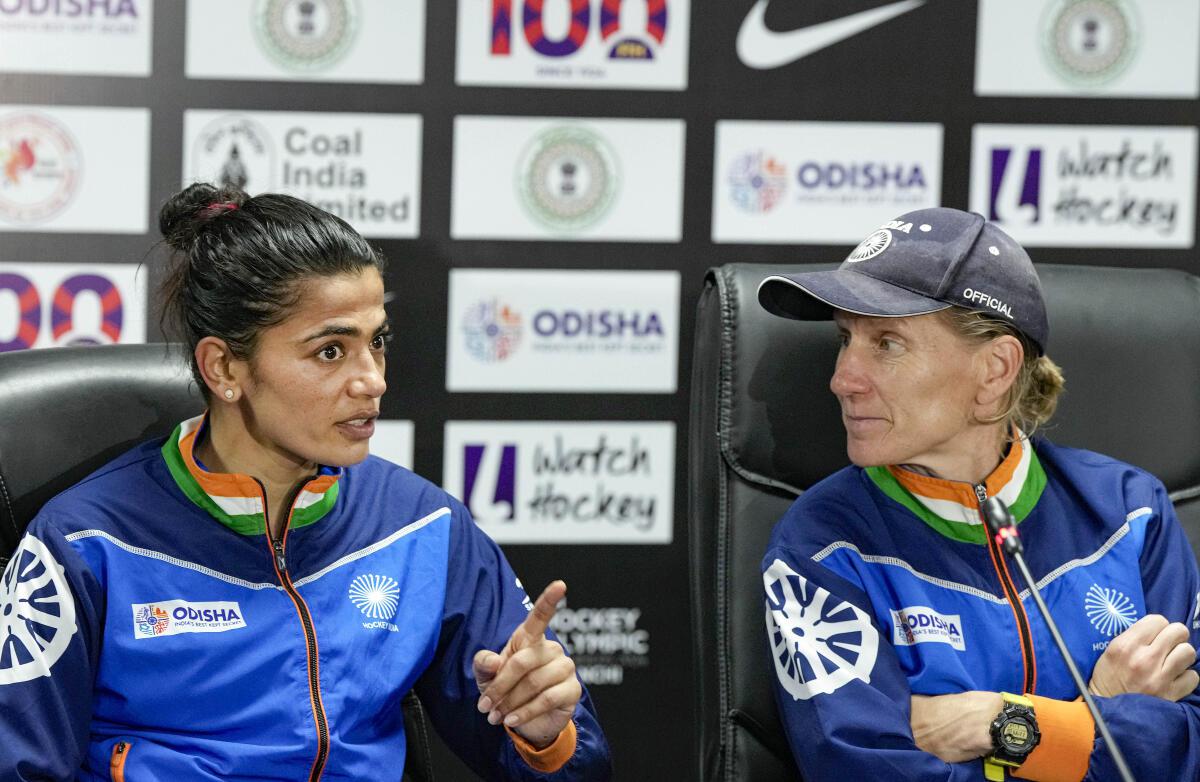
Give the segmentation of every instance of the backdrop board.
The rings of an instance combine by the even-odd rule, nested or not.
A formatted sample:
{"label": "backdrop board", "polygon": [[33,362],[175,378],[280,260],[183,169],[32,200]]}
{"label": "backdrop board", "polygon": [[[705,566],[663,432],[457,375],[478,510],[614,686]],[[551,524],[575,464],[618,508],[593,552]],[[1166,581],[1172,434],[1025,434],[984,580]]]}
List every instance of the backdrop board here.
{"label": "backdrop board", "polygon": [[[155,230],[158,207],[186,181],[201,177],[296,193],[343,215],[389,258],[387,306],[395,328],[376,451],[464,497],[493,531],[530,592],[561,576],[570,592],[554,626],[577,660],[613,747],[617,780],[690,779],[695,776],[694,704],[687,574],[686,440],[694,313],[705,269],[718,264],[837,262],[881,223],[908,209],[939,204],[981,211],[1012,230],[1038,262],[1198,269],[1195,247],[1200,0],[604,0],[187,0],[5,0],[0,3],[0,350],[162,339],[156,304],[166,262]],[[461,764],[439,751],[440,779],[470,779]]]}

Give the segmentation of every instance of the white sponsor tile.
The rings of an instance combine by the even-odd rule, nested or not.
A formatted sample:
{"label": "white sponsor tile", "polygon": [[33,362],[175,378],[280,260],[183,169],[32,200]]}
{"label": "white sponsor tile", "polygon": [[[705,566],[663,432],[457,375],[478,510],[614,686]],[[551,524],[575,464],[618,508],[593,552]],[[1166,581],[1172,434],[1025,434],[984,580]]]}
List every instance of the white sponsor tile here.
{"label": "white sponsor tile", "polygon": [[713,196],[713,241],[749,243],[857,243],[868,229],[906,212],[940,205],[943,131],[939,124],[895,123],[723,121],[717,122]]}
{"label": "white sponsor tile", "polygon": [[320,81],[368,83],[421,83],[424,69],[425,0],[224,0],[188,0],[186,73],[189,78]]}
{"label": "white sponsor tile", "polygon": [[13,72],[121,76],[146,76],[150,75],[153,15],[153,0],[8,0],[0,3],[0,71]]}
{"label": "white sponsor tile", "polygon": [[343,218],[366,237],[415,238],[419,230],[420,176],[422,119],[417,115],[293,112],[232,112],[189,109],[184,118],[184,182],[201,181],[235,183],[251,193],[280,192],[295,195]]}
{"label": "white sponsor tile", "polygon": [[369,442],[369,453],[411,470],[413,466],[414,422],[410,420],[377,419],[375,423],[375,432]]}
{"label": "white sponsor tile", "polygon": [[11,105],[0,105],[0,224],[0,231],[123,233],[143,233],[147,230],[149,110],[139,108],[107,108]]}
{"label": "white sponsor tile", "polygon": [[457,82],[465,85],[682,90],[686,88],[689,40],[690,0],[580,0],[576,2],[529,0],[458,0]]}
{"label": "white sponsor tile", "polygon": [[18,263],[0,262],[0,352],[41,347],[145,342],[146,325],[146,291],[148,272],[136,264],[82,263]]}
{"label": "white sponsor tile", "polygon": [[1194,242],[1197,128],[1191,127],[976,125],[973,131],[970,195],[970,208],[999,224],[1021,243],[1034,246],[1139,247],[1190,248]]}
{"label": "white sponsor tile", "polygon": [[461,116],[455,118],[451,236],[459,240],[476,238],[678,242],[681,238],[684,140],[684,122],[675,120],[485,117]]}
{"label": "white sponsor tile", "polygon": [[677,386],[680,274],[675,271],[581,271],[452,269],[448,307],[447,388],[451,391],[540,391],[674,393]]}
{"label": "white sponsor tile", "polygon": [[1200,92],[1200,5],[1193,0],[979,0],[975,93],[982,95],[1018,95],[1170,98],[1196,98]]}
{"label": "white sponsor tile", "polygon": [[499,543],[605,544],[664,544],[672,541],[675,431],[674,422],[521,422],[449,421],[445,426],[444,488],[466,504],[479,526]]}

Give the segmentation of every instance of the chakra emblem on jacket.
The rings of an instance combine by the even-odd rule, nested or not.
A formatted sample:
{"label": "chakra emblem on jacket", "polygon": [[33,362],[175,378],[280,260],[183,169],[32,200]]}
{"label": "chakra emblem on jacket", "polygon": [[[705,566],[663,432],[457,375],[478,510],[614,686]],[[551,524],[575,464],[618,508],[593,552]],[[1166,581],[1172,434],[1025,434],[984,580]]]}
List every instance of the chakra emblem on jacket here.
{"label": "chakra emblem on jacket", "polygon": [[1111,637],[1119,634],[1133,624],[1137,617],[1137,610],[1133,602],[1123,593],[1113,588],[1103,588],[1094,583],[1089,589],[1085,598],[1085,608],[1088,618],[1096,629],[1105,636]]}
{"label": "chakra emblem on jacket", "polygon": [[399,590],[397,581],[390,577],[372,574],[364,574],[355,578],[349,589],[350,600],[369,618],[377,620],[392,619],[397,609]]}

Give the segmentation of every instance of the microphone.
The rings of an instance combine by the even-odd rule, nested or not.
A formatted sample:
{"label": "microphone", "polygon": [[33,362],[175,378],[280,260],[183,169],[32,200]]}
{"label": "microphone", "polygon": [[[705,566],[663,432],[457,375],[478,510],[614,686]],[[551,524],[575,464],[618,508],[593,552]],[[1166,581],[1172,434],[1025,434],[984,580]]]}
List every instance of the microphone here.
{"label": "microphone", "polygon": [[982,515],[988,529],[998,546],[1013,559],[1026,583],[1060,653],[1109,750],[1123,782],[1135,782],[1123,756],[1069,652],[1068,648],[1041,595],[1023,556],[1024,548],[1011,513],[1005,503],[997,497],[989,497],[981,507]]}

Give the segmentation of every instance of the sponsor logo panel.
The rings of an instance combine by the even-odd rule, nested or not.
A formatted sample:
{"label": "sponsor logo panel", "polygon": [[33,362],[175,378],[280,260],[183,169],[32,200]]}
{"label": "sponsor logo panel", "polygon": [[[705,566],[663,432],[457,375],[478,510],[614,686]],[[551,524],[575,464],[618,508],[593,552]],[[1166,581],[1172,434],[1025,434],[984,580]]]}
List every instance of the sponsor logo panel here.
{"label": "sponsor logo panel", "polygon": [[877,224],[911,210],[940,204],[943,129],[938,124],[718,121],[714,167],[713,238],[715,242],[772,243],[839,243],[860,241],[865,226]]}
{"label": "sponsor logo panel", "polygon": [[375,424],[375,432],[369,442],[369,449],[371,454],[411,470],[413,466],[414,422],[410,420],[394,420],[376,419]]}
{"label": "sponsor logo panel", "polygon": [[452,269],[448,310],[447,389],[453,391],[544,391],[670,393],[676,391],[680,277],[678,272],[639,272]]}
{"label": "sponsor logo panel", "polygon": [[558,608],[549,625],[576,664],[578,675],[587,686],[623,684],[628,671],[645,670],[650,666],[651,631],[639,625],[643,619],[642,609],[637,607],[571,607],[565,600]]}
{"label": "sponsor logo panel", "polygon": [[185,113],[184,180],[237,186],[253,194],[269,191],[287,193],[303,199],[342,218],[366,236],[393,238],[415,238],[419,229],[419,200],[422,120],[419,116],[339,113],[258,112],[234,113],[191,109]]}
{"label": "sponsor logo panel", "polygon": [[189,0],[185,73],[192,78],[323,81],[381,83],[421,83],[424,67],[425,0]]}
{"label": "sponsor logo panel", "polygon": [[664,544],[672,541],[675,439],[674,422],[486,422],[450,421],[445,425],[444,488],[467,505],[479,526],[499,543],[576,544]]}
{"label": "sponsor logo panel", "polygon": [[460,0],[458,4],[457,83],[466,85],[681,90],[686,89],[691,0]]}
{"label": "sponsor logo panel", "polygon": [[997,222],[1023,244],[1049,246],[1136,247],[1191,247],[1194,241],[1195,181],[1197,130],[1191,127],[1045,126],[976,125],[972,134],[971,209]]}
{"label": "sponsor logo panel", "polygon": [[1200,4],[1170,0],[979,0],[975,91],[980,95],[1048,95],[1106,97],[1196,98],[1200,93]]}
{"label": "sponsor logo panel", "polygon": [[676,120],[529,118],[459,116],[455,121],[451,235],[457,239],[491,238],[608,241],[680,241],[682,228],[684,122]]}
{"label": "sponsor logo panel", "polygon": [[142,233],[147,230],[147,207],[149,113],[146,109],[57,107],[0,105],[0,231]]}
{"label": "sponsor logo panel", "polygon": [[966,651],[960,615],[942,614],[927,606],[912,606],[890,611],[893,627],[893,645],[910,646],[920,643],[930,642],[947,644],[959,651]]}
{"label": "sponsor logo panel", "polygon": [[0,352],[52,346],[72,346],[144,342],[146,329],[146,273],[133,264],[75,264],[41,263],[20,264],[0,262]]}
{"label": "sponsor logo panel", "polygon": [[153,0],[4,0],[0,5],[0,71],[11,72],[124,76],[148,76],[151,71],[151,56]]}
{"label": "sponsor logo panel", "polygon": [[179,599],[147,603],[131,604],[134,638],[141,639],[168,636],[189,633],[210,633],[223,632],[247,627],[238,602],[226,601],[195,602]]}

